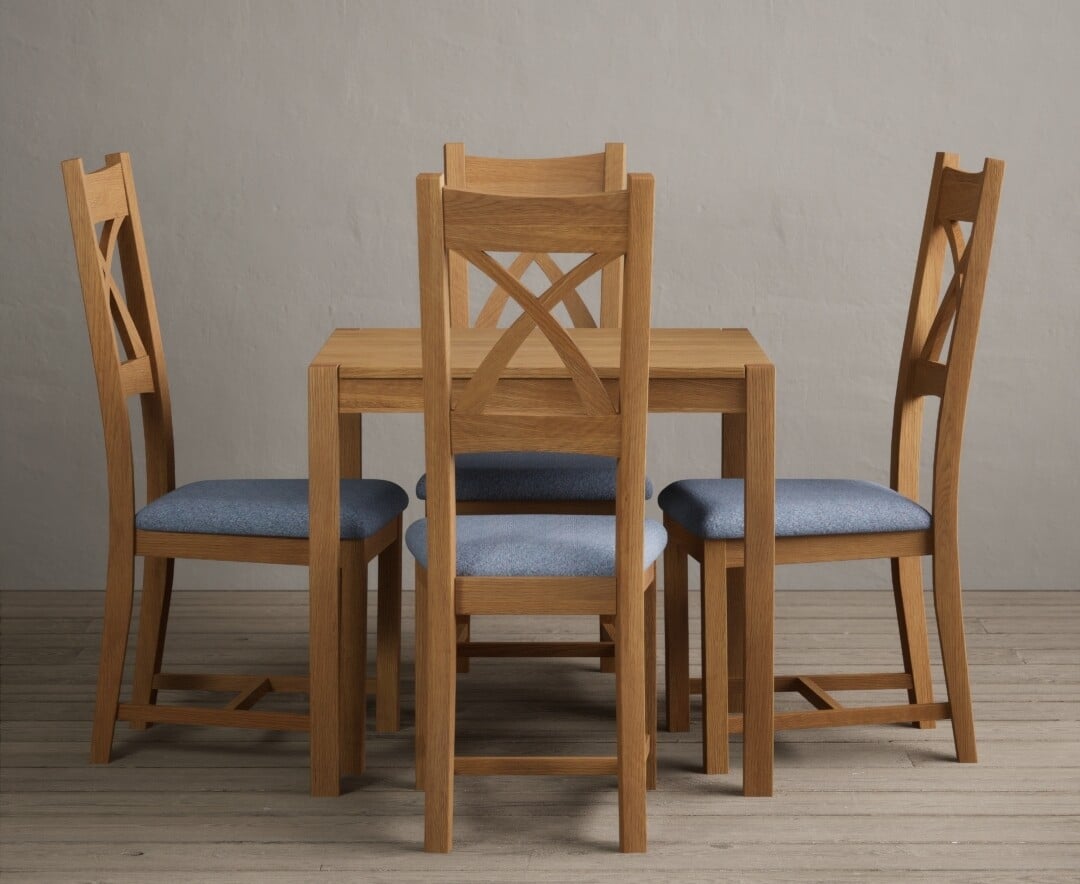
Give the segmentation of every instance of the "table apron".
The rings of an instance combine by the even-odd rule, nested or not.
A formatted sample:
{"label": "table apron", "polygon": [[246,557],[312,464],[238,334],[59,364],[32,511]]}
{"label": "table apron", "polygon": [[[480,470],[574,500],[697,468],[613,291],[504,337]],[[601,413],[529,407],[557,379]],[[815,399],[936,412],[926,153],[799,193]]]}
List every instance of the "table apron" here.
{"label": "table apron", "polygon": [[[649,387],[649,411],[656,413],[744,413],[746,409],[746,382],[744,378],[652,378]],[[340,378],[339,383],[339,412],[346,413],[423,412],[423,383],[421,378]],[[582,410],[570,379],[534,378],[503,378],[499,384],[485,412],[517,411],[525,406],[550,408],[552,413],[581,414]],[[618,394],[618,381],[610,380],[604,382],[610,393]],[[455,381],[455,393],[464,387],[465,380]]]}

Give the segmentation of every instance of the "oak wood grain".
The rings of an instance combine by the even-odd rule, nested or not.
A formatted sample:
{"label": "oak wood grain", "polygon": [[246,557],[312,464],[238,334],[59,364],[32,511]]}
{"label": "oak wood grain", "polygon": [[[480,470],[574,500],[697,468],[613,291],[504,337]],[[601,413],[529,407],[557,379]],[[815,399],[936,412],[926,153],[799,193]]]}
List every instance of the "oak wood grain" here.
{"label": "oak wood grain", "polygon": [[[170,612],[175,558],[186,558],[307,565],[310,544],[304,539],[136,531],[133,441],[127,398],[138,394],[143,434],[146,502],[153,501],[176,489],[172,413],[163,344],[130,158],[125,152],[106,155],[104,168],[87,174],[80,158],[61,163],[104,430],[109,501],[109,547],[105,628],[102,633],[95,718],[90,753],[95,762],[109,762],[116,721],[121,710],[136,730],[146,730],[155,717],[131,712],[155,707]],[[274,681],[261,677],[257,687],[237,696],[223,717],[194,708],[187,719],[182,708],[169,707],[169,722],[216,723],[271,721],[248,708],[273,688]],[[336,389],[330,405],[342,439],[339,448],[347,475],[360,475],[360,419],[355,415],[338,415]],[[134,557],[145,557],[130,704],[120,704],[134,598]],[[393,538],[384,530],[362,542],[353,540],[343,545],[351,573],[359,573],[373,557],[392,545]],[[345,733],[354,754],[361,753],[364,679],[362,671],[355,671],[350,680],[357,692],[345,694],[356,719]],[[397,691],[384,683],[381,703],[397,702]],[[356,617],[366,612],[366,598],[349,609]],[[387,579],[400,576],[386,560]],[[112,269],[119,262],[122,286]],[[385,666],[386,677],[397,677],[393,669]],[[388,585],[382,595],[395,599]]]}
{"label": "oak wood grain", "polygon": [[[931,395],[942,398],[934,440],[932,526],[925,531],[775,539],[775,563],[838,561],[877,557],[891,559],[895,608],[909,705],[838,707],[826,681],[798,679],[779,690],[797,690],[819,708],[814,712],[780,714],[777,727],[820,727],[905,721],[929,730],[936,719],[951,718],[957,760],[972,763],[977,758],[962,601],[957,525],[959,468],[965,412],[1004,167],[1001,161],[987,158],[980,173],[962,172],[955,155],[940,153],[935,158],[899,367],[892,439],[891,484],[894,491],[918,501],[924,397]],[[729,613],[715,605],[701,616],[706,726],[704,733],[706,770],[720,766],[724,754],[707,746],[720,729],[709,709],[738,684],[744,693],[730,704],[734,711],[745,709],[738,726],[748,732],[744,786],[748,794],[765,794],[771,788],[758,755],[757,727],[766,727],[766,713],[758,703],[772,701],[762,667],[770,664],[746,637],[766,635],[773,616],[755,608],[772,602],[749,576],[764,549],[754,549],[751,482],[746,482],[746,541],[704,540],[669,518],[668,527],[675,549],[668,557],[675,589],[672,611],[682,616],[686,557],[731,570],[734,608],[741,606],[741,626],[728,624]],[[762,445],[751,444],[756,403],[750,390],[754,367],[747,366],[747,414],[725,416],[723,472],[727,477],[752,474],[754,452],[763,453]],[[928,638],[919,556],[932,555],[936,623],[946,676],[948,703],[934,703]],[[672,635],[669,689],[679,693],[667,699],[669,727],[685,727],[683,711],[694,680],[685,677],[687,655],[681,624],[668,628]],[[713,661],[720,636],[730,637],[740,650],[745,666],[720,675]],[[728,582],[703,574],[706,596],[727,593]],[[764,496],[757,499],[758,516],[772,526],[772,513]],[[952,255],[953,273],[942,294],[946,255]],[[970,239],[965,243],[958,221],[971,222]],[[772,467],[761,458],[757,466],[762,475]],[[739,452],[744,438],[746,458]]]}

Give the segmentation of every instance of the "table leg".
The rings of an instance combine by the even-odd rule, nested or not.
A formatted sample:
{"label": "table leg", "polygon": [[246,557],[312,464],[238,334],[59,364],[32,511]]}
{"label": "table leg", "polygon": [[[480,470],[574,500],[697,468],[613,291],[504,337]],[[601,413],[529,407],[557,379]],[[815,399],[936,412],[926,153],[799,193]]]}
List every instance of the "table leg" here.
{"label": "table leg", "polygon": [[310,639],[309,662],[310,694],[311,794],[318,796],[340,795],[341,763],[341,712],[340,679],[341,652],[340,590],[341,586],[340,509],[341,442],[338,409],[338,367],[334,365],[314,365],[309,368],[309,577]]}
{"label": "table leg", "polygon": [[345,478],[362,478],[362,413],[340,413],[339,418],[339,434],[340,464],[341,476]]}
{"label": "table leg", "polygon": [[[745,568],[728,568],[727,577],[727,611],[728,633],[727,647],[728,673],[732,683],[729,687],[729,712],[738,714],[743,712],[744,634]],[[746,413],[724,413],[723,418],[721,475],[726,478],[746,478]]]}
{"label": "table leg", "polygon": [[774,409],[774,367],[767,364],[746,366],[747,396],[745,507],[744,704],[744,796],[771,796],[773,791],[774,691],[773,659],[775,534]]}

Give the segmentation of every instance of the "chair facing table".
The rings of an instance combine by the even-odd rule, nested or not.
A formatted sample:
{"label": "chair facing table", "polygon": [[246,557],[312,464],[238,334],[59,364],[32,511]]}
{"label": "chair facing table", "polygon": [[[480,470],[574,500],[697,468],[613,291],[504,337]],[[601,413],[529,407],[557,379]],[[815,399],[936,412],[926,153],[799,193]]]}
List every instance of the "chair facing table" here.
{"label": "chair facing table", "polygon": [[[458,511],[462,514],[556,513],[590,514],[615,514],[615,461],[611,457],[563,452],[507,451],[463,453],[456,458]],[[462,142],[444,145],[444,177],[448,188],[507,195],[560,196],[621,190],[626,188],[626,149],[623,143],[608,143],[602,152],[587,155],[533,159],[499,158],[467,154]],[[449,261],[450,314],[452,327],[497,328],[511,300],[505,287],[495,283],[472,321],[468,264],[462,256],[452,252]],[[622,308],[623,259],[617,259],[600,271],[600,300],[595,316],[574,286],[561,303],[574,328],[618,327]],[[552,255],[544,251],[518,253],[507,266],[507,273],[519,282],[534,263],[553,285],[563,274]],[[471,638],[470,617],[458,617],[459,641],[465,651]],[[609,617],[600,617],[600,642],[610,645],[613,635]],[[417,483],[416,496],[423,501],[427,495],[425,475]],[[601,656],[601,670],[613,671],[614,658]],[[470,658],[463,654],[458,660],[458,671],[468,671]],[[646,500],[652,496],[652,486],[646,477]]]}

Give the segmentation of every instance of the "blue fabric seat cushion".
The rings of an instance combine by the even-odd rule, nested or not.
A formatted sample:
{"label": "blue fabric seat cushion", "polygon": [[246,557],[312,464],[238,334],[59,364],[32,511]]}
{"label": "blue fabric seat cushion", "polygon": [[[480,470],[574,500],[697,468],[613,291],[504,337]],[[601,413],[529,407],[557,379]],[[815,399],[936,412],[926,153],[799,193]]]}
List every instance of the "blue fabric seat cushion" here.
{"label": "blue fabric seat cushion", "polygon": [[[614,458],[596,455],[546,452],[511,452],[460,453],[456,458],[456,496],[459,501],[614,501],[616,496],[616,462]],[[417,499],[426,500],[426,475],[420,478],[416,490]],[[645,497],[650,500],[654,492],[652,483],[646,478]]]}
{"label": "blue fabric seat cushion", "polygon": [[[304,479],[239,479],[201,481],[184,485],[151,502],[135,515],[136,529],[147,531],[289,538],[308,538],[309,531],[308,481]],[[362,539],[375,534],[404,510],[408,503],[408,495],[398,484],[378,479],[346,479],[341,481],[341,538],[346,539]]]}
{"label": "blue fabric seat cushion", "polygon": [[[567,577],[614,576],[615,563],[615,517],[604,515],[564,515],[531,514],[461,516],[457,517],[457,572],[459,576]],[[644,523],[644,570],[662,554],[668,536],[661,524],[648,519]],[[412,523],[406,533],[406,544],[420,565],[427,568],[427,519]]]}
{"label": "blue fabric seat cushion", "polygon": [[[916,502],[886,487],[866,481],[837,479],[781,479],[776,482],[776,537],[789,537],[918,531],[931,528],[932,520],[930,513]],[[742,479],[691,479],[674,482],[661,492],[658,502],[664,512],[694,534],[705,539],[738,539],[744,536],[744,488]]]}

